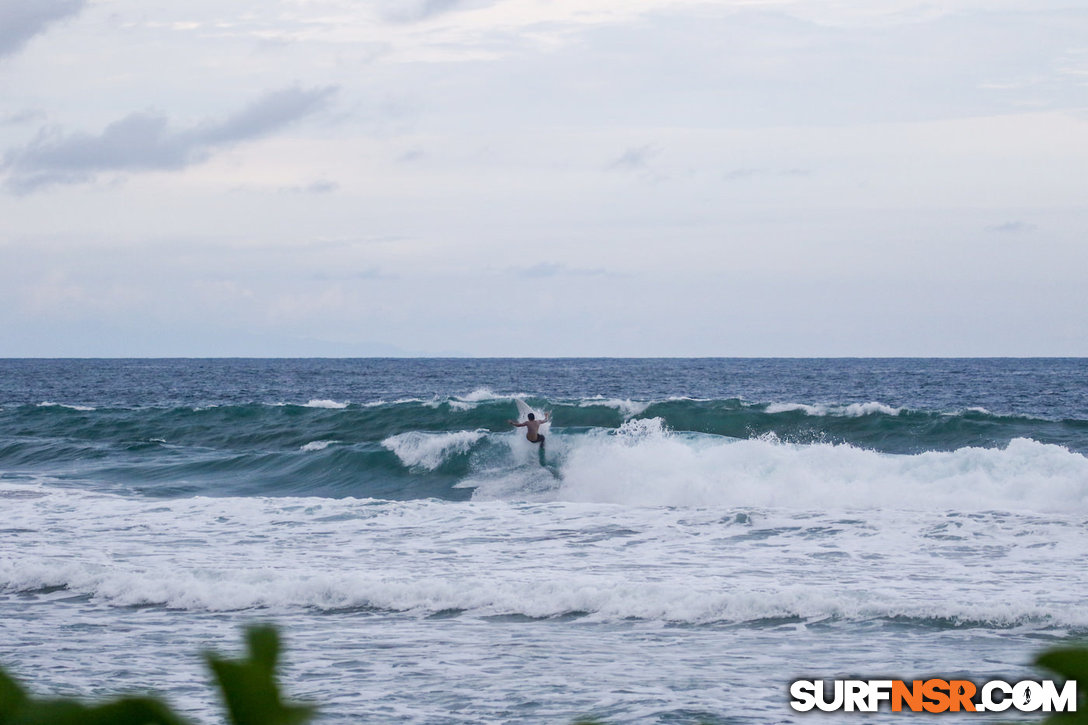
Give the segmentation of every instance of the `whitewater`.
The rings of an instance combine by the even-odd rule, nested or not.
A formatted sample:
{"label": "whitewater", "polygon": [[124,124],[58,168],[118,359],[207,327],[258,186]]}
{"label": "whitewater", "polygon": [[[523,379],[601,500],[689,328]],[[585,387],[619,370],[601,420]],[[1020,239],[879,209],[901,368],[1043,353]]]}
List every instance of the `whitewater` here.
{"label": "whitewater", "polygon": [[[587,715],[613,722],[798,722],[822,716],[789,711],[787,687],[794,678],[956,675],[975,680],[1039,677],[1029,661],[1043,647],[1088,633],[1088,543],[1088,361],[177,361],[0,361],[0,663],[39,692],[97,695],[154,689],[198,722],[218,722],[198,653],[208,648],[231,650],[245,622],[272,621],[281,626],[287,647],[284,687],[295,697],[322,703],[321,722],[568,722]],[[544,458],[509,425],[518,396],[554,416]],[[902,718],[886,711],[867,723]]]}

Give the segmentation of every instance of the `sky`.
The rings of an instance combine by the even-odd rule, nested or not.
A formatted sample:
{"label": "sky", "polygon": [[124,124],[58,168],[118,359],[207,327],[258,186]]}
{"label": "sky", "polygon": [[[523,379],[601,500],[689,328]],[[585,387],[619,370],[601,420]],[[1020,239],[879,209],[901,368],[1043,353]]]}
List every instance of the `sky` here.
{"label": "sky", "polygon": [[369,0],[0,0],[0,357],[226,356],[1088,356],[1088,9],[1081,0],[951,0],[937,4],[902,0]]}

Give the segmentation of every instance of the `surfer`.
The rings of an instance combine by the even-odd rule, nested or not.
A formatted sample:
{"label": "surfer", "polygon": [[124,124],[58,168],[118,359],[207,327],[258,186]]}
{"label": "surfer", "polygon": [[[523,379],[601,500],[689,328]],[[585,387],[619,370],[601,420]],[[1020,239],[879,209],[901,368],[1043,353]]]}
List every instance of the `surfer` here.
{"label": "surfer", "polygon": [[534,413],[529,413],[527,422],[520,423],[508,419],[508,423],[516,427],[527,427],[526,437],[529,442],[534,443],[539,443],[543,449],[544,446],[545,436],[539,433],[539,426],[550,421],[550,412],[548,412],[542,421],[536,421]]}

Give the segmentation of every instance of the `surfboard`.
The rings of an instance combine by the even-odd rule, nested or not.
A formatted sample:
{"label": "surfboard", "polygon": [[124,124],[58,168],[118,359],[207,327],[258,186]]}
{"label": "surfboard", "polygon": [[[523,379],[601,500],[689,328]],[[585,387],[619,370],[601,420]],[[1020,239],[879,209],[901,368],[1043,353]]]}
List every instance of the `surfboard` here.
{"label": "surfboard", "polygon": [[[543,420],[545,416],[543,412],[530,406],[523,400],[519,398],[514,398],[518,411],[518,422],[523,423],[527,421],[530,413],[534,414],[535,420]],[[550,422],[544,422],[539,428],[539,433],[546,436],[550,431]]]}
{"label": "surfboard", "polygon": [[535,418],[542,419],[543,417],[542,413],[534,409],[523,400],[519,398],[515,398],[515,402],[518,410],[518,422],[524,422],[528,420],[528,414],[533,413]]}

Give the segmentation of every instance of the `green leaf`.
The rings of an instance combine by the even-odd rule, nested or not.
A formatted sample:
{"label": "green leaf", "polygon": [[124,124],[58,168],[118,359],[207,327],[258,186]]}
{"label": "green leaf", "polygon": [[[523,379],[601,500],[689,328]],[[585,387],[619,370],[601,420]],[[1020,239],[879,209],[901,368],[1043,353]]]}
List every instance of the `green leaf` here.
{"label": "green leaf", "polygon": [[0,725],[185,725],[184,721],[176,715],[162,702],[154,698],[130,697],[121,698],[98,705],[86,705],[72,699],[37,700],[31,698],[18,682],[0,670]]}
{"label": "green leaf", "polygon": [[1067,680],[1076,680],[1080,684],[1088,685],[1088,648],[1082,647],[1072,647],[1070,648],[1051,649],[1038,656],[1035,661],[1038,666],[1048,669],[1058,674]]}
{"label": "green leaf", "polygon": [[1051,649],[1036,657],[1035,664],[1057,674],[1066,681],[1073,680],[1077,682],[1078,696],[1077,713],[1058,713],[1044,720],[1044,725],[1052,725],[1080,723],[1088,723],[1088,711],[1083,707],[1085,703],[1085,688],[1088,688],[1088,647],[1068,647]]}
{"label": "green leaf", "polygon": [[250,627],[246,636],[249,653],[248,658],[236,660],[225,659],[211,653],[205,655],[223,695],[231,722],[235,725],[300,725],[308,721],[314,713],[313,706],[283,703],[275,679],[275,672],[280,648],[278,634],[272,626]]}
{"label": "green leaf", "polygon": [[162,702],[152,698],[127,697],[93,706],[84,705],[74,700],[31,701],[10,724],[12,725],[185,725],[185,721],[176,715]]}
{"label": "green leaf", "polygon": [[28,698],[26,693],[19,683],[0,669],[0,725],[7,725],[14,717],[16,712],[24,706]]}

